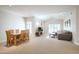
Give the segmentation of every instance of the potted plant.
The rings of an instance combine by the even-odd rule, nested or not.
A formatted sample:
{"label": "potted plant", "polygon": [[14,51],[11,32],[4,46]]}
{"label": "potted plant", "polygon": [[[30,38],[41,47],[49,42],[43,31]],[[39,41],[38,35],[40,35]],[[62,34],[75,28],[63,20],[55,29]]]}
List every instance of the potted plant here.
{"label": "potted plant", "polygon": [[38,36],[42,35],[43,30],[42,27],[38,27],[37,29],[36,36]]}

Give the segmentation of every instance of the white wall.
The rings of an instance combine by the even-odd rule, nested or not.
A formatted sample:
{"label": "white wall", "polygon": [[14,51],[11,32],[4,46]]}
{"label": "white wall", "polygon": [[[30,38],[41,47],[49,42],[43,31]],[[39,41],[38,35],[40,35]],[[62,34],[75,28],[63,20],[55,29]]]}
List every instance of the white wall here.
{"label": "white wall", "polygon": [[78,41],[78,30],[77,32],[78,28],[77,30],[78,26],[77,28],[78,24],[77,22],[78,22],[77,16],[78,14],[77,15],[78,12],[76,7],[74,7],[71,11],[70,9],[70,13],[72,13],[64,18],[64,22],[70,19],[71,19],[71,28],[65,27],[65,22],[64,25],[64,30],[71,31],[73,36],[72,41],[74,42],[72,43],[79,44]]}
{"label": "white wall", "polygon": [[55,19],[51,18],[53,19],[47,19],[49,20],[45,21],[45,34],[47,34],[48,30],[48,25],[51,24],[60,24],[61,28],[61,32],[63,29],[63,19]]}
{"label": "white wall", "polygon": [[74,7],[70,12],[72,12],[71,18],[71,22],[72,26],[71,24],[71,29],[73,36],[73,40],[72,40],[74,44],[79,45],[79,8],[78,7]]}
{"label": "white wall", "polygon": [[67,26],[66,27],[65,22],[69,20],[69,18],[71,22],[72,20],[72,15],[71,14],[67,16],[64,18],[63,27],[63,29],[68,31],[72,31],[72,26],[71,28],[72,22],[71,23],[69,27],[69,25]]}
{"label": "white wall", "polygon": [[0,11],[0,38],[2,42],[6,41],[6,35],[5,31],[11,29],[25,29],[25,26],[23,18],[19,16],[8,12],[2,11]]}
{"label": "white wall", "polygon": [[77,40],[79,46],[79,7],[77,11],[78,11],[78,13],[77,18],[78,16],[77,21],[77,32],[78,36],[77,34],[78,42]]}
{"label": "white wall", "polygon": [[75,17],[75,21],[73,21],[74,25],[75,25],[73,29],[74,31],[74,36],[73,34],[74,38],[74,43],[78,45],[79,45],[79,7],[76,7],[75,10],[74,17],[75,15],[74,19]]}

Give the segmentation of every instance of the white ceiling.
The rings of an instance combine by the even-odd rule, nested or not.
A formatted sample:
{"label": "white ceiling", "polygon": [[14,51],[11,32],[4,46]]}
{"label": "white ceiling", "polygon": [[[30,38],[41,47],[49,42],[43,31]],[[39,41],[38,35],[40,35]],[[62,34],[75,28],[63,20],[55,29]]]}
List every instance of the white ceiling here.
{"label": "white ceiling", "polygon": [[10,12],[17,13],[17,14],[22,16],[23,17],[35,16],[36,18],[45,19],[52,17],[55,18],[63,18],[66,14],[70,13],[70,10],[74,7],[76,6],[68,6],[54,5],[14,5],[10,6],[6,5],[8,6],[0,6],[0,9]]}

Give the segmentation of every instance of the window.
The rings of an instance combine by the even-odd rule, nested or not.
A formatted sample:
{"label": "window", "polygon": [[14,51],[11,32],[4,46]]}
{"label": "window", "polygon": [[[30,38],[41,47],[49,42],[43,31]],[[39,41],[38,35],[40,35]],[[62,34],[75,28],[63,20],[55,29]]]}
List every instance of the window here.
{"label": "window", "polygon": [[60,31],[60,24],[49,24],[48,28],[49,27],[48,33],[49,32],[50,33]]}

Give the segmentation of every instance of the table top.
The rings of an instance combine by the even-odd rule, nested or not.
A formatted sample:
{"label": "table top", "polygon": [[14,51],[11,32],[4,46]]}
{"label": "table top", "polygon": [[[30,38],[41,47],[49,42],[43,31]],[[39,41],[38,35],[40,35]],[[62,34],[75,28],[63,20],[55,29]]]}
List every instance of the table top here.
{"label": "table top", "polygon": [[20,35],[22,33],[13,33],[13,35]]}

